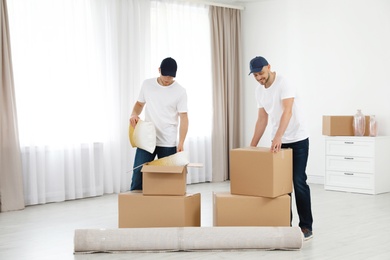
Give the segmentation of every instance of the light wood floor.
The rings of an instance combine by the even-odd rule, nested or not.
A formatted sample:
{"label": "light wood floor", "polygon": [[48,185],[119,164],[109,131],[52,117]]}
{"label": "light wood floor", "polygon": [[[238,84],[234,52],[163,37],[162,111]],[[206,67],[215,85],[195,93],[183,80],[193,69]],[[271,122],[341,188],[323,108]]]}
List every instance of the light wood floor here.
{"label": "light wood floor", "polygon": [[[304,242],[302,249],[295,251],[270,251],[260,250],[224,252],[184,252],[162,253],[138,253],[73,255],[73,238],[75,229],[88,228],[117,228],[117,194],[108,195],[92,198],[42,205],[30,206],[21,211],[0,213],[0,260],[39,259],[52,259],[56,260],[69,259],[83,260],[88,259],[222,259],[318,259],[390,259],[390,193],[378,195],[368,195],[329,191],[324,190],[323,185],[311,184],[313,213],[314,219],[314,238]],[[230,187],[229,181],[220,183],[208,183],[188,185],[186,190],[191,193],[201,193],[201,218],[202,226],[212,226],[212,191],[229,191]],[[294,205],[293,210],[294,216],[293,225],[297,225],[297,217]]]}

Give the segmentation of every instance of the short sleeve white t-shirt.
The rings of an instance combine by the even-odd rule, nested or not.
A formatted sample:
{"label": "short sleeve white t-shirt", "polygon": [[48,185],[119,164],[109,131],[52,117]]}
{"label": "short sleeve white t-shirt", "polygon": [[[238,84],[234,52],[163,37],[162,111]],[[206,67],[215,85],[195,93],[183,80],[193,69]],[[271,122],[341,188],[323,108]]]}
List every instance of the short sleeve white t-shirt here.
{"label": "short sleeve white t-shirt", "polygon": [[145,103],[145,121],[150,121],[154,123],[156,130],[156,145],[164,147],[173,147],[177,145],[177,138],[179,118],[179,113],[183,113],[188,112],[187,103],[187,96],[186,91],[179,83],[175,81],[169,86],[163,86],[158,83],[156,78],[152,78],[144,81],[142,85],[138,100],[140,102]]}
{"label": "short sleeve white t-shirt", "polygon": [[272,138],[274,137],[280,124],[280,120],[283,112],[283,108],[282,99],[294,98],[292,114],[289,124],[282,138],[282,143],[291,143],[303,140],[309,137],[309,131],[302,102],[293,84],[289,84],[282,76],[277,75],[274,82],[268,89],[261,85],[256,86],[255,95],[258,107],[259,108],[264,108],[271,120],[272,126]]}

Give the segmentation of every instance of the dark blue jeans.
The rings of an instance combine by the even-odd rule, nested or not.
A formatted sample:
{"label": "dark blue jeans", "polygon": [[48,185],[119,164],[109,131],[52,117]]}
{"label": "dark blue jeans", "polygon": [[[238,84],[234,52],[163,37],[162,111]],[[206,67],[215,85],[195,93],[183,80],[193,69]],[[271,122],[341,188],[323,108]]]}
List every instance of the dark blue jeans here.
{"label": "dark blue jeans", "polygon": [[[300,141],[294,143],[282,144],[282,148],[291,148],[293,151],[293,184],[296,204],[297,210],[299,217],[299,226],[302,228],[306,228],[312,231],[312,225],[313,221],[311,207],[311,201],[310,188],[307,183],[307,178],[306,169],[309,151],[309,139],[307,139]],[[292,213],[291,216],[292,219]]]}
{"label": "dark blue jeans", "polygon": [[131,185],[130,190],[142,190],[142,174],[141,170],[142,168],[141,164],[142,165],[148,162],[153,161],[157,154],[158,159],[171,155],[175,154],[177,151],[177,147],[165,147],[157,146],[154,152],[150,153],[142,149],[138,148],[137,148],[135,157],[134,161],[132,181]]}

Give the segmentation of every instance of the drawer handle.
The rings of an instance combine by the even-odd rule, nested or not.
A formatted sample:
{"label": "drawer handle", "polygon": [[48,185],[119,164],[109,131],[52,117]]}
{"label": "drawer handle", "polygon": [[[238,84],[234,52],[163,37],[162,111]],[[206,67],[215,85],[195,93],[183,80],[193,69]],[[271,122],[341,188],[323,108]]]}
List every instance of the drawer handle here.
{"label": "drawer handle", "polygon": [[354,144],[354,142],[350,141],[346,141],[343,143],[348,144]]}
{"label": "drawer handle", "polygon": [[344,157],[345,160],[354,160],[354,158],[352,157]]}
{"label": "drawer handle", "polygon": [[353,173],[344,173],[344,175],[346,175],[351,176],[355,174]]}

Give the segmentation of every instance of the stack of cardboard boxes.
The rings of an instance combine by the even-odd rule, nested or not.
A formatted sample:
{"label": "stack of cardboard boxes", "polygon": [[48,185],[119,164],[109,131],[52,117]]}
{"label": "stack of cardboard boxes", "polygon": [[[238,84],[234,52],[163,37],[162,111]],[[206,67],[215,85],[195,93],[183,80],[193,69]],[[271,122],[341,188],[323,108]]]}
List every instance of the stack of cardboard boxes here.
{"label": "stack of cardboard boxes", "polygon": [[118,195],[119,228],[154,227],[171,227],[200,226],[201,212],[201,198],[200,193],[190,194],[186,193],[187,165],[183,166],[163,166],[151,165],[145,164],[142,169],[143,175],[143,191],[122,193]]}
{"label": "stack of cardboard boxes", "polygon": [[283,149],[277,153],[270,152],[269,148],[259,147],[251,147],[247,148],[232,149],[230,152],[230,192],[213,192],[213,210],[214,214],[213,223],[214,226],[290,226],[291,208],[291,199],[289,195],[292,191],[292,149]]}
{"label": "stack of cardboard boxes", "polygon": [[[291,208],[291,199],[289,195],[292,191],[292,149],[283,149],[277,153],[270,152],[269,148],[259,147],[250,147],[230,150],[230,192],[213,192],[213,226],[290,226]],[[122,193],[118,195],[119,211],[119,228],[154,227],[170,227],[201,226],[201,197],[200,193],[189,194],[186,192],[187,166],[162,166],[145,164],[142,169],[143,175],[143,191]]]}

